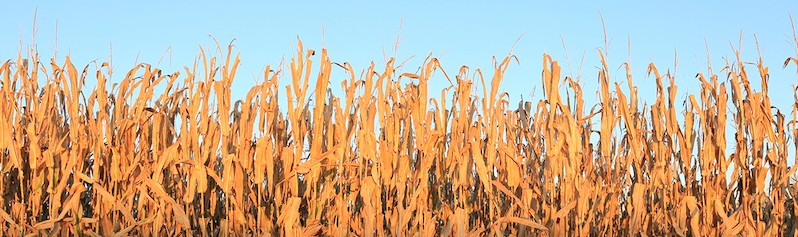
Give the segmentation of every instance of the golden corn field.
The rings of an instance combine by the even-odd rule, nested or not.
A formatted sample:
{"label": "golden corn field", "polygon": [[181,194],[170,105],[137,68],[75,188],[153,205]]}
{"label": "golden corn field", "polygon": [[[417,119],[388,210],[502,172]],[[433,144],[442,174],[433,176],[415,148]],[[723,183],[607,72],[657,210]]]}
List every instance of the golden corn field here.
{"label": "golden corn field", "polygon": [[[524,236],[662,236],[797,236],[795,167],[788,154],[798,149],[798,92],[792,108],[773,108],[768,92],[768,67],[759,61],[747,66],[737,53],[718,71],[696,75],[702,89],[680,101],[674,77],[650,64],[645,73],[656,82],[656,100],[642,106],[627,63],[625,81],[613,81],[602,50],[596,76],[582,82],[563,76],[558,62],[544,54],[541,78],[544,89],[541,100],[514,102],[498,89],[514,56],[505,57],[487,72],[466,67],[446,72],[436,58],[427,58],[418,72],[399,72],[393,59],[386,64],[356,71],[349,63],[333,63],[324,48],[320,53],[305,49],[300,41],[286,71],[266,69],[261,81],[235,102],[230,88],[240,62],[233,50],[202,51],[193,65],[171,74],[141,63],[114,83],[109,63],[93,63],[81,69],[69,60],[41,62],[35,49],[0,66],[0,214],[2,235],[161,236]],[[596,103],[584,103],[582,83],[598,83]],[[447,87],[439,93],[428,89],[433,77]],[[349,78],[330,78],[333,70],[344,71]],[[798,59],[790,57],[784,67],[798,66]],[[85,88],[85,82],[97,80],[95,89]],[[335,96],[330,88],[340,86],[343,92]],[[752,80],[761,80],[761,88],[752,88]],[[281,87],[278,80],[291,80],[287,87]]]}

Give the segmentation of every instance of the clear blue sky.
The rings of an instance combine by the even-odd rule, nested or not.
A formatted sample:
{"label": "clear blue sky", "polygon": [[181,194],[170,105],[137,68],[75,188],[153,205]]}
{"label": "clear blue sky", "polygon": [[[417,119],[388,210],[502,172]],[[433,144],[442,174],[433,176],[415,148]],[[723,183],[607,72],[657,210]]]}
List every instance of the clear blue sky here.
{"label": "clear blue sky", "polygon": [[[501,89],[512,94],[513,103],[536,88],[535,98],[541,98],[541,57],[544,52],[551,54],[568,70],[562,39],[566,42],[572,70],[576,75],[582,54],[586,53],[582,71],[585,93],[590,97],[594,96],[598,60],[596,49],[604,46],[600,13],[604,17],[609,41],[610,67],[615,70],[628,58],[627,39],[631,39],[631,58],[636,81],[644,98],[654,98],[653,80],[645,77],[645,67],[653,60],[663,73],[673,67],[674,52],[678,52],[677,82],[680,86],[679,99],[687,93],[696,93],[698,88],[693,76],[706,68],[705,39],[716,70],[722,66],[723,57],[732,56],[730,41],[736,46],[742,31],[743,35],[743,58],[750,62],[757,58],[753,34],[757,35],[767,65],[771,67],[771,96],[779,98],[776,103],[785,113],[789,113],[792,97],[790,86],[798,82],[794,66],[782,69],[781,64],[787,57],[796,56],[795,46],[791,41],[790,12],[798,21],[798,3],[794,1],[666,1],[651,3],[647,1],[553,3],[470,1],[378,1],[360,2],[350,1],[243,3],[192,1],[134,2],[100,1],[13,1],[0,7],[0,59],[15,58],[20,46],[30,46],[34,13],[38,6],[36,42],[44,60],[49,58],[56,47],[56,25],[58,57],[70,54],[77,65],[84,65],[95,59],[106,60],[112,45],[116,81],[138,61],[156,64],[170,46],[171,51],[159,66],[169,73],[191,64],[199,51],[198,45],[213,46],[210,34],[224,44],[237,37],[236,50],[241,53],[242,65],[235,83],[235,92],[242,94],[255,82],[253,76],[261,75],[265,64],[277,65],[283,57],[288,58],[293,54],[297,36],[301,37],[307,48],[320,49],[324,30],[324,41],[334,62],[351,62],[358,72],[374,60],[380,66],[383,62],[383,48],[389,53],[398,33],[401,44],[397,55],[400,60],[415,56],[404,70],[413,72],[430,51],[441,60],[448,73],[453,74],[463,65],[489,70],[492,56],[504,57],[518,37],[524,34],[514,51],[522,64],[512,64]],[[622,69],[612,72],[615,80],[624,80]],[[339,88],[341,77],[332,79],[334,88]],[[433,88],[443,88],[442,78]],[[439,95],[439,91],[431,91],[431,95]]]}

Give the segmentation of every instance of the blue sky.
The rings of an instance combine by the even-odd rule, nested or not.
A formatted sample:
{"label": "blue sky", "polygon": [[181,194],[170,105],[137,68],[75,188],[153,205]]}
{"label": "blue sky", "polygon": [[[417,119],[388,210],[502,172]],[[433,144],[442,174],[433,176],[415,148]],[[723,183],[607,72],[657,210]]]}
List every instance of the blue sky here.
{"label": "blue sky", "polygon": [[[199,51],[199,46],[212,47],[211,34],[223,44],[236,37],[236,51],[241,53],[242,63],[233,90],[243,95],[252,85],[267,63],[275,67],[282,58],[291,58],[298,35],[307,48],[320,49],[324,30],[324,44],[335,62],[349,61],[358,72],[374,61],[380,66],[384,61],[383,50],[391,54],[397,34],[401,43],[396,55],[400,61],[415,55],[404,70],[414,72],[428,53],[438,57],[448,73],[455,74],[462,64],[489,71],[492,56],[505,57],[519,36],[523,35],[513,51],[522,64],[511,65],[501,89],[510,93],[514,104],[522,95],[528,99],[534,88],[538,99],[541,94],[540,70],[542,53],[550,53],[568,71],[578,74],[581,57],[585,55],[581,73],[587,98],[595,96],[596,67],[600,65],[596,49],[604,47],[601,16],[603,14],[609,45],[609,65],[614,70],[631,58],[633,74],[644,99],[653,99],[653,79],[644,77],[648,62],[655,62],[663,73],[672,68],[678,51],[677,81],[680,85],[679,98],[698,91],[695,74],[706,69],[706,51],[710,52],[715,68],[720,69],[724,57],[732,56],[730,42],[736,47],[742,31],[743,41],[743,59],[753,61],[757,56],[753,34],[757,35],[766,65],[771,67],[771,95],[783,112],[788,113],[793,100],[790,86],[798,82],[794,65],[782,70],[782,62],[788,57],[796,55],[788,13],[798,15],[798,4],[794,1],[730,1],[722,2],[694,1],[674,1],[650,3],[646,1],[600,3],[595,1],[564,3],[555,2],[429,1],[338,1],[306,2],[282,1],[274,3],[183,1],[148,2],[84,1],[80,3],[61,1],[12,1],[0,9],[0,59],[15,58],[19,48],[30,46],[34,14],[37,10],[37,45],[43,59],[51,57],[57,44],[59,60],[69,52],[76,65],[84,65],[95,59],[107,60],[113,46],[114,81],[118,81],[137,61],[155,64],[166,54],[159,66],[169,73],[192,64]],[[611,72],[615,80],[624,81],[622,69]],[[344,76],[339,74],[330,84],[337,89]],[[443,88],[445,79],[436,81],[432,88]],[[566,60],[563,39],[566,43],[570,61]],[[627,39],[631,39],[631,54],[627,49]],[[434,89],[430,95],[440,95]]]}

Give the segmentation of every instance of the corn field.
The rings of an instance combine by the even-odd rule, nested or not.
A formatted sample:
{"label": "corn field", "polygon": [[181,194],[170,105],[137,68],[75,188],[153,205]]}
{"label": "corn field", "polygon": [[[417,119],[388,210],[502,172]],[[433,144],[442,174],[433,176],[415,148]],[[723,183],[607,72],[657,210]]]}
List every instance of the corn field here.
{"label": "corn field", "polygon": [[[760,61],[746,66],[738,51],[719,71],[697,75],[701,90],[678,101],[676,79],[650,63],[646,77],[656,81],[656,100],[646,106],[639,98],[627,63],[625,81],[613,82],[602,50],[596,76],[581,82],[563,75],[560,65],[549,55],[542,55],[542,100],[513,102],[498,89],[514,56],[499,59],[488,72],[463,66],[447,73],[436,58],[428,57],[417,72],[400,72],[394,59],[379,67],[373,63],[365,70],[356,70],[348,63],[333,63],[325,50],[307,50],[300,41],[286,71],[267,68],[260,81],[234,102],[231,87],[241,60],[231,47],[217,52],[202,50],[194,64],[171,74],[141,63],[113,83],[110,64],[98,62],[79,69],[70,60],[42,62],[35,48],[1,64],[0,73],[0,231],[3,235],[162,236],[634,236],[797,236],[795,167],[788,154],[798,149],[798,90],[792,108],[773,108],[768,92],[769,68]],[[596,101],[585,104],[581,83],[599,83]],[[432,77],[447,86],[441,91],[429,96]],[[798,66],[798,55],[786,60],[784,67]],[[332,78],[333,70],[342,70],[348,78]],[[750,78],[746,69],[756,68],[759,78]],[[87,80],[97,80],[95,89],[84,88]],[[761,88],[752,88],[750,80],[761,80]],[[340,86],[342,93],[332,94],[332,87]],[[290,80],[287,87],[280,87],[280,80]]]}

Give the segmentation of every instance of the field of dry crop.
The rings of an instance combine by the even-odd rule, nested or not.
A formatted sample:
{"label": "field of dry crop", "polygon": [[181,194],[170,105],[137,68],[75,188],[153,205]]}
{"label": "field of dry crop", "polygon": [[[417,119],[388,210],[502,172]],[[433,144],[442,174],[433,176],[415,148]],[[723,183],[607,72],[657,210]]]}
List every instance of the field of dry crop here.
{"label": "field of dry crop", "polygon": [[[162,236],[285,236],[308,235],[339,236],[506,236],[510,235],[587,236],[671,235],[686,236],[796,236],[796,183],[790,177],[796,170],[788,156],[798,148],[798,95],[792,108],[773,108],[768,92],[768,67],[760,61],[746,66],[738,53],[715,72],[697,75],[702,90],[681,100],[673,76],[649,64],[648,78],[656,81],[656,101],[641,102],[627,65],[625,81],[613,81],[603,54],[595,77],[579,82],[563,75],[557,61],[544,54],[542,69],[543,99],[536,101],[509,101],[509,95],[498,90],[513,57],[506,57],[486,71],[466,67],[445,70],[436,58],[427,58],[417,74],[397,71],[395,61],[363,70],[332,62],[325,51],[307,50],[299,41],[297,51],[284,71],[266,69],[261,82],[250,89],[242,100],[233,101],[230,88],[240,62],[232,47],[203,51],[194,64],[172,74],[142,63],[121,76],[113,75],[107,63],[92,63],[82,69],[70,61],[40,60],[36,49],[0,65],[0,232],[5,235]],[[585,104],[581,83],[598,83],[598,100]],[[446,87],[442,92],[428,90],[433,73]],[[344,71],[349,78],[330,78],[334,69]],[[798,66],[797,58],[788,58],[785,67]],[[96,80],[96,89],[84,88],[85,82]],[[752,88],[751,80],[761,80],[762,88]],[[330,87],[340,87],[343,93],[332,94]],[[279,86],[278,80],[291,80],[287,87]]]}

